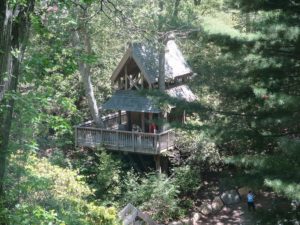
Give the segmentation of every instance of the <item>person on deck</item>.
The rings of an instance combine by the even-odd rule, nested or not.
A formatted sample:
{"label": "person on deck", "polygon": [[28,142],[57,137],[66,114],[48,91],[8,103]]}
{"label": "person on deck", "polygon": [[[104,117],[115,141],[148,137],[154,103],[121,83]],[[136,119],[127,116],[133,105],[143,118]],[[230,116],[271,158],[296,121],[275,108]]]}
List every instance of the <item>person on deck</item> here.
{"label": "person on deck", "polygon": [[248,194],[247,195],[248,210],[250,211],[252,208],[254,212],[255,211],[254,196],[254,195],[251,190],[250,190]]}
{"label": "person on deck", "polygon": [[150,134],[151,133],[156,133],[157,129],[157,127],[155,123],[153,122],[152,122],[149,127]]}

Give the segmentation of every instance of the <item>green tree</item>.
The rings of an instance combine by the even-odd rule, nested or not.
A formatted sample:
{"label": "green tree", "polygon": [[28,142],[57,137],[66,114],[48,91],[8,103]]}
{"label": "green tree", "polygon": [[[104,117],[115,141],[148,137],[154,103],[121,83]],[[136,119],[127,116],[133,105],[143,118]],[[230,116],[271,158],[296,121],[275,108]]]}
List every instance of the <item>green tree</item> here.
{"label": "green tree", "polygon": [[[4,88],[0,90],[1,94],[0,101],[0,119],[1,123],[0,130],[0,198],[2,198],[4,194],[3,185],[5,173],[8,154],[8,145],[14,107],[14,98],[13,96],[17,89],[20,75],[23,58],[27,44],[30,24],[30,16],[34,8],[35,1],[31,0],[20,2],[2,1],[0,4],[0,30],[1,28],[0,43],[0,84],[4,84]],[[12,96],[4,96],[4,91],[10,92]]]}
{"label": "green tree", "polygon": [[[199,41],[192,41],[195,47],[191,52],[191,59],[199,73],[196,81],[199,86],[198,90],[201,97],[201,103],[206,107],[207,111],[202,111],[201,116],[207,119],[203,131],[215,142],[222,154],[227,156],[226,162],[237,166],[242,169],[240,174],[243,181],[251,185],[255,184],[259,187],[269,187],[278,193],[292,199],[300,199],[299,184],[300,155],[298,150],[299,146],[299,134],[300,106],[299,102],[300,78],[299,74],[300,29],[299,4],[293,1],[241,1],[227,1],[223,7],[228,13],[225,17],[220,14],[214,18],[208,17],[203,17],[200,25],[202,29],[201,34],[196,35]],[[205,114],[210,111],[209,118]],[[236,182],[240,179],[236,177]]]}

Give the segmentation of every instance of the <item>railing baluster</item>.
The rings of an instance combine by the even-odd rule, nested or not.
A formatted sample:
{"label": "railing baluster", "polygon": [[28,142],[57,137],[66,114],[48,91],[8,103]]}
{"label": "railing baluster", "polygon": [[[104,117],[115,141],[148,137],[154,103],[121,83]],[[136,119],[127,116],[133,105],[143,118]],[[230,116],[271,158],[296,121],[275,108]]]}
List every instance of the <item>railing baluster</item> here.
{"label": "railing baluster", "polygon": [[134,153],[135,151],[135,143],[134,136],[134,132],[132,132],[132,137],[133,149]]}
{"label": "railing baluster", "polygon": [[92,147],[96,147],[101,144],[106,145],[108,149],[124,151],[129,151],[140,152],[148,154],[158,154],[162,151],[168,150],[174,148],[175,135],[172,130],[166,131],[158,134],[146,133],[139,133],[127,131],[118,130],[102,129],[83,126],[85,127],[75,126],[75,146],[79,147],[81,146]]}

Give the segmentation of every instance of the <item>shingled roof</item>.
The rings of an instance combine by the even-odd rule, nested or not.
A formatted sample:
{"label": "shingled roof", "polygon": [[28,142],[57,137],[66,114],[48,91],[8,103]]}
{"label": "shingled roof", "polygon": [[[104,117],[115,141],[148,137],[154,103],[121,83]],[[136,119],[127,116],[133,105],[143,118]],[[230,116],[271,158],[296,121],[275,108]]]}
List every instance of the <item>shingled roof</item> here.
{"label": "shingled roof", "polygon": [[[139,92],[134,90],[120,90],[115,92],[109,100],[102,105],[102,109],[119,110],[129,111],[136,112],[146,112],[157,113],[161,112],[155,101],[150,97],[139,94]],[[192,92],[187,85],[179,85],[181,86],[174,87],[166,90],[166,93],[171,97],[177,98],[189,102],[195,101],[197,98]]]}
{"label": "shingled roof", "polygon": [[180,85],[166,90],[166,93],[171,97],[176,98],[187,101],[188,102],[192,102],[196,100],[197,100],[197,98],[190,89],[187,85]]}
{"label": "shingled roof", "polygon": [[119,110],[129,111],[136,112],[145,112],[158,113],[162,111],[156,106],[156,105],[149,97],[141,95],[136,91],[132,90],[118,90],[120,91],[116,91],[114,95],[106,102],[102,105],[102,109]]}
{"label": "shingled roof", "polygon": [[[118,66],[112,75],[111,80],[114,81],[119,75],[128,60],[128,59],[132,58],[135,62],[144,75],[148,82],[152,84],[158,81],[159,71],[159,52],[157,47],[153,44],[132,43],[129,47]],[[166,45],[165,62],[165,80],[171,80],[177,77],[192,74],[192,71],[188,65],[177,45],[174,40],[169,40]]]}

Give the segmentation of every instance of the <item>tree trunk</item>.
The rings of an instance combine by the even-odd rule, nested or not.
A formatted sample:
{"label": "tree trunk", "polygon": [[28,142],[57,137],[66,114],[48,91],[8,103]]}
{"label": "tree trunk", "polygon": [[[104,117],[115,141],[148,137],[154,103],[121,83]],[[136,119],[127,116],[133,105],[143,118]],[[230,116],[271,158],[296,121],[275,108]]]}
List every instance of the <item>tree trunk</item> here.
{"label": "tree trunk", "polygon": [[[163,33],[159,39],[159,75],[158,82],[159,90],[163,92],[165,91],[165,34]],[[162,32],[163,26],[162,15],[160,15],[159,18],[158,31],[161,32]],[[164,4],[162,0],[160,0],[159,3],[160,13],[162,14],[163,12]]]}
{"label": "tree trunk", "polygon": [[[28,0],[26,6],[21,7],[17,6],[13,9],[9,9],[5,0],[5,9],[2,1],[0,8],[1,20],[0,22],[3,29],[4,33],[0,38],[0,46],[7,44],[8,51],[1,55],[1,60],[3,60],[0,69],[0,73],[1,75],[5,74],[11,77],[11,81],[8,87],[7,91],[16,92],[20,73],[20,65],[23,59],[23,56],[25,51],[29,33],[29,14],[33,11],[35,0]],[[0,198],[3,198],[4,194],[4,181],[7,161],[9,138],[11,128],[14,105],[14,98],[4,98],[0,103],[1,110],[0,111],[0,124],[1,122],[0,131]],[[12,56],[10,50],[13,49],[18,51],[18,55]],[[5,10],[5,17],[3,17],[3,10]]]}
{"label": "tree trunk", "polygon": [[164,40],[159,42],[159,82],[159,90],[163,92],[165,91],[165,44]]}
{"label": "tree trunk", "polygon": [[178,16],[180,1],[181,0],[175,0],[174,6],[173,17],[173,18],[177,18]]}
{"label": "tree trunk", "polygon": [[11,49],[11,35],[13,19],[14,10],[10,8],[8,8],[7,3],[7,1],[1,1],[0,4],[0,58],[0,103],[3,98],[4,94],[7,90],[9,85],[9,81],[11,80],[11,65],[12,57],[10,53]]}
{"label": "tree trunk", "polygon": [[[101,118],[101,112],[97,106],[97,102],[95,98],[93,87],[91,79],[91,67],[88,62],[85,62],[81,55],[87,56],[92,55],[92,52],[90,40],[91,38],[89,34],[87,25],[86,21],[82,21],[80,17],[78,20],[79,21],[78,28],[73,31],[73,38],[72,42],[75,49],[79,49],[76,54],[77,54],[77,62],[79,69],[80,74],[82,79],[90,111],[93,119],[97,127],[103,127],[103,122]],[[85,14],[81,16],[85,19]]]}

